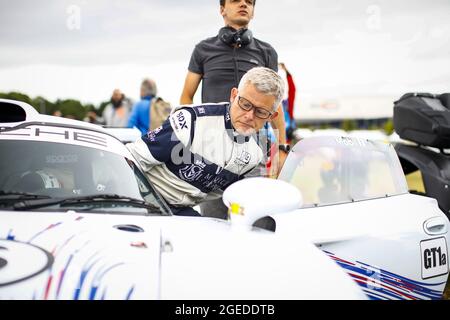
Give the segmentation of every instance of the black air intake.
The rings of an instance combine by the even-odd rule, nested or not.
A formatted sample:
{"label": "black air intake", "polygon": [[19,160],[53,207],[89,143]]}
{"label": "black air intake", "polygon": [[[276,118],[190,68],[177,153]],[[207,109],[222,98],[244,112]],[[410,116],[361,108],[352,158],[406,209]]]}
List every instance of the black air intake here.
{"label": "black air intake", "polygon": [[0,101],[0,122],[2,123],[15,122],[21,122],[26,120],[26,113],[24,109],[19,105],[11,103]]}

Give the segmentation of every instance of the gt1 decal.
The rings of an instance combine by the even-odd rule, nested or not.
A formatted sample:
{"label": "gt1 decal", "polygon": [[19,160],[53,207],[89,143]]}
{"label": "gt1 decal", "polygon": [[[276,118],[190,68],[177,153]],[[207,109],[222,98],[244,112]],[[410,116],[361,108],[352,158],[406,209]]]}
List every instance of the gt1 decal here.
{"label": "gt1 decal", "polygon": [[54,259],[50,253],[39,247],[26,243],[10,240],[0,240],[0,287],[10,285],[27,280],[36,276],[47,270],[52,266]]}
{"label": "gt1 decal", "polygon": [[424,254],[424,263],[425,269],[434,268],[438,267],[436,266],[441,266],[446,265],[446,255],[441,252],[442,251],[441,246],[437,248],[425,249]]}
{"label": "gt1 decal", "polygon": [[422,278],[425,279],[431,278],[447,274],[448,272],[448,258],[447,247],[445,238],[442,237],[434,239],[422,241],[420,244],[421,249],[422,269]]}

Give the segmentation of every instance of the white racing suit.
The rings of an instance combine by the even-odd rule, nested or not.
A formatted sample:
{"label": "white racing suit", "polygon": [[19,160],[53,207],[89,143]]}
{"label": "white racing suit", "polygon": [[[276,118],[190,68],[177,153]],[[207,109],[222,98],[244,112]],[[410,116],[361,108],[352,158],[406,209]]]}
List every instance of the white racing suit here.
{"label": "white racing suit", "polygon": [[171,206],[180,207],[191,207],[203,201],[219,198],[222,194],[226,187],[242,178],[263,160],[263,153],[254,136],[239,136],[232,126],[228,102],[219,104],[211,104],[180,106],[174,109],[169,117],[161,127],[149,132],[134,143],[127,144],[128,148],[140,165],[155,188]]}

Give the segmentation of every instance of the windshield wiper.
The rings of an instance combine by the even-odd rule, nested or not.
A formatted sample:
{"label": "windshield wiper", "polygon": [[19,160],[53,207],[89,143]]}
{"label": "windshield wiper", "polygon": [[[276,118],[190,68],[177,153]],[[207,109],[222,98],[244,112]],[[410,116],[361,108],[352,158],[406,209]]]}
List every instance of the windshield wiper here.
{"label": "windshield wiper", "polygon": [[50,196],[46,195],[36,194],[24,192],[14,191],[6,191],[0,190],[0,201],[11,201],[15,200],[32,199],[47,199],[51,198]]}
{"label": "windshield wiper", "polygon": [[16,210],[26,210],[40,208],[55,205],[66,206],[83,203],[110,202],[121,203],[137,207],[145,208],[150,210],[154,212],[155,210],[159,213],[161,213],[161,209],[157,206],[146,202],[142,200],[116,194],[99,194],[97,195],[92,195],[75,197],[54,199],[42,199],[36,200],[32,202],[26,201],[22,201],[14,204],[13,208]]}

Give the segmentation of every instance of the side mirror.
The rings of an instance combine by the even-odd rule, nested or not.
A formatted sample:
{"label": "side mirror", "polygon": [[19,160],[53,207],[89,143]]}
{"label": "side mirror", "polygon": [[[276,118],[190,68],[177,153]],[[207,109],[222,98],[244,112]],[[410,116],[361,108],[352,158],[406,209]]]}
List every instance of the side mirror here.
{"label": "side mirror", "polygon": [[302,199],[301,192],[294,186],[285,181],[259,177],[245,179],[237,182],[231,185],[224,191],[223,198],[223,202],[228,208],[228,214],[229,218],[233,224],[252,226],[255,221],[266,216],[278,213],[290,211],[301,207],[302,203]]}

